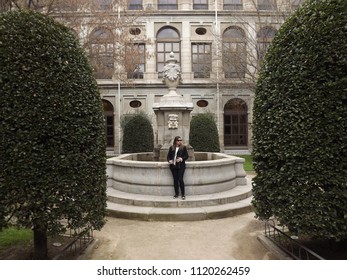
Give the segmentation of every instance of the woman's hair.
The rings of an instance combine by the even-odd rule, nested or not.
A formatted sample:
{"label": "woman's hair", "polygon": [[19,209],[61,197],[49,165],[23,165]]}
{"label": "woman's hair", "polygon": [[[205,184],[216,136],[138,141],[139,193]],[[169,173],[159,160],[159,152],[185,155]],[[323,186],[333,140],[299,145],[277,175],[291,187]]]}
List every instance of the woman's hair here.
{"label": "woman's hair", "polygon": [[[176,147],[177,146],[176,143],[178,139],[182,139],[181,138],[180,136],[176,136],[173,141],[173,147]],[[181,144],[181,146],[182,146],[182,145]]]}

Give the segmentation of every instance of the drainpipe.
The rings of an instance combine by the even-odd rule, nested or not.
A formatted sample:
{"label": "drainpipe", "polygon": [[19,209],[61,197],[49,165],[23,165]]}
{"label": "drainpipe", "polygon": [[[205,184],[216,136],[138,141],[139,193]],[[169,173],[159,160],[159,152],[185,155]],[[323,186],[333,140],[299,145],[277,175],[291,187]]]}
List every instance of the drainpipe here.
{"label": "drainpipe", "polygon": [[[120,79],[120,73],[119,64],[118,67],[118,103],[118,155],[122,154],[121,153],[121,102]],[[119,23],[120,15],[120,8],[119,4],[117,8],[118,21]]]}
{"label": "drainpipe", "polygon": [[120,81],[118,76],[118,155],[122,154],[121,153],[121,104],[120,87]]}

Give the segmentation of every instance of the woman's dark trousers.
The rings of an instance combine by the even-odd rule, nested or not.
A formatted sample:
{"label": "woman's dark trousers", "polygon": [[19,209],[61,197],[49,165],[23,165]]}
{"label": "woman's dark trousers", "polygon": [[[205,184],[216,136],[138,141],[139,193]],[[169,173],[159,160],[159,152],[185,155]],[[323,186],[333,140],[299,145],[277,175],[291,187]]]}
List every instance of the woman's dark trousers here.
{"label": "woman's dark trousers", "polygon": [[185,187],[183,179],[184,174],[185,170],[185,168],[181,168],[177,169],[175,167],[171,168],[171,169],[174,181],[174,185],[175,195],[179,196],[179,187],[181,192],[182,197],[185,196]]}

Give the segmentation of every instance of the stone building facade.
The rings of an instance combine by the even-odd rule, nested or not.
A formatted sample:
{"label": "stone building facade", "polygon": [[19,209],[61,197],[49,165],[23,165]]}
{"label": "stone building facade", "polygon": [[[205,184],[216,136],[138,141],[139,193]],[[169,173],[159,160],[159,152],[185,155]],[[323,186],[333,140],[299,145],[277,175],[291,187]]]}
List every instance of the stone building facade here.
{"label": "stone building facade", "polygon": [[[111,1],[104,0],[103,10],[115,12],[115,16],[122,17],[125,11],[133,11],[139,14],[135,24],[127,29],[129,33],[123,35],[129,37],[134,44],[143,49],[145,54],[139,61],[135,70],[129,71],[121,69],[132,82],[127,83],[111,75],[102,74],[96,75],[103,101],[108,142],[108,152],[116,154],[121,153],[122,141],[121,121],[125,118],[140,111],[146,113],[152,121],[155,134],[156,132],[156,120],[152,104],[159,102],[160,98],[167,93],[167,88],[162,81],[162,69],[172,51],[182,70],[182,82],[176,90],[188,102],[192,102],[194,107],[190,117],[200,113],[208,112],[214,115],[219,132],[221,151],[237,150],[250,151],[252,135],[252,115],[254,92],[254,85],[257,71],[268,45],[286,16],[299,4],[299,0],[129,0],[121,7],[114,7]],[[101,28],[94,27],[86,30],[76,30],[82,42],[92,37],[104,36],[105,32],[100,32]],[[112,61],[108,61],[103,67],[108,67]],[[106,53],[108,45],[104,43],[104,49]]]}

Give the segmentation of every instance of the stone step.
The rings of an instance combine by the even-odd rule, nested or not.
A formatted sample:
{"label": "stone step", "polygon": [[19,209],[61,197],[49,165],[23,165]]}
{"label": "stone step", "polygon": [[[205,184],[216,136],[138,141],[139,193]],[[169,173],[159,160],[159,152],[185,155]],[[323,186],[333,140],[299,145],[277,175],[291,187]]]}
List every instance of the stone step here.
{"label": "stone step", "polygon": [[182,200],[181,197],[174,199],[173,196],[163,196],[145,195],[122,192],[111,187],[108,188],[107,193],[108,197],[108,201],[118,204],[125,205],[129,205],[141,207],[148,207],[171,208],[189,208],[209,206],[219,205],[231,203],[239,201],[247,198],[252,195],[252,188],[250,184],[246,185],[238,186],[226,191],[216,193],[200,195],[187,195],[185,200]]}
{"label": "stone step", "polygon": [[[251,203],[252,196],[235,202],[209,206],[193,207],[149,207],[139,206],[120,204],[109,201],[107,203],[107,207],[108,215],[119,218],[132,219],[150,221],[190,221],[212,219],[216,219],[234,216],[246,213],[253,211]],[[190,201],[186,200],[183,203]]]}
{"label": "stone step", "polygon": [[252,211],[251,201],[252,197],[247,198],[236,202],[212,206],[196,207],[187,208],[187,207],[168,208],[158,207],[145,207],[129,205],[118,204],[108,201],[107,205],[108,215],[120,218],[153,221],[190,221],[222,218],[234,216],[250,212]]}

